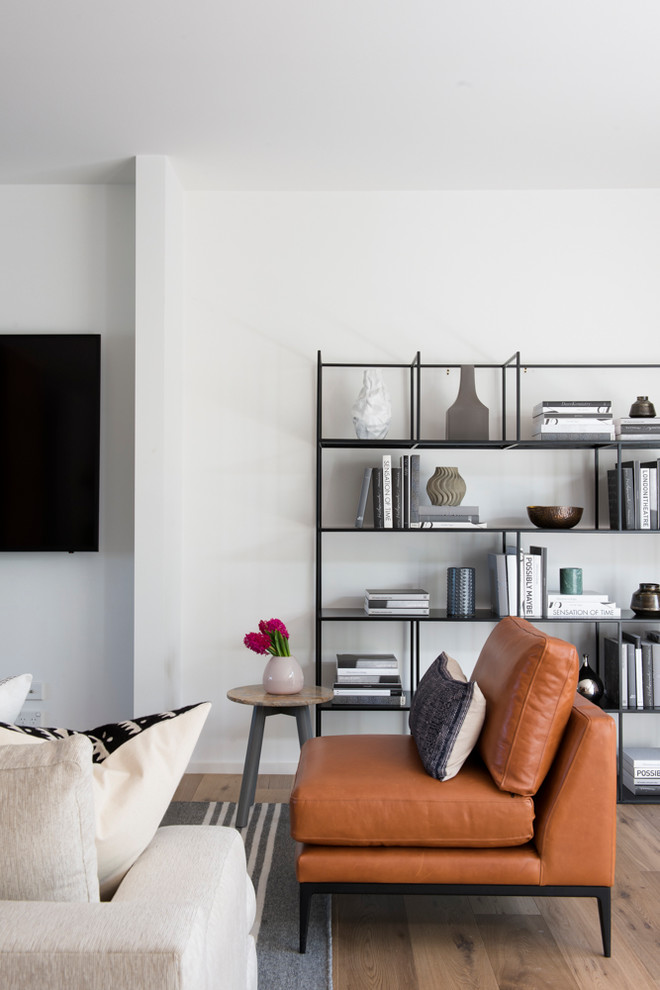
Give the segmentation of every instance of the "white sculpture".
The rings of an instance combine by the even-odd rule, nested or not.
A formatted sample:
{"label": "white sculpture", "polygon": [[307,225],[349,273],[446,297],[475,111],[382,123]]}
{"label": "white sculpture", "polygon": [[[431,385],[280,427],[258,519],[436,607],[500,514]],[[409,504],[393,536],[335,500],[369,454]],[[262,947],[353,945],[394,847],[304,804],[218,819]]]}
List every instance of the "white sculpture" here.
{"label": "white sculpture", "polygon": [[383,439],[387,434],[391,421],[391,401],[389,393],[383,381],[380,370],[371,368],[364,371],[363,376],[363,386],[352,408],[353,421],[358,439]]}

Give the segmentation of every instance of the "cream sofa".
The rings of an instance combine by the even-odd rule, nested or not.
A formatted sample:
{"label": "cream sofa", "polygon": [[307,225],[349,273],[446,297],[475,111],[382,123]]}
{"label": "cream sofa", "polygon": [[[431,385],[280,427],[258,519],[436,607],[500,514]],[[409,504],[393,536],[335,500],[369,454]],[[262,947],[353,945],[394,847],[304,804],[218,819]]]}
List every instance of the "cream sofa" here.
{"label": "cream sofa", "polygon": [[[118,746],[122,726],[108,726],[91,738],[80,732],[59,739],[51,729],[26,741],[15,726],[0,727],[0,983],[2,990],[179,990],[257,990],[256,948],[250,931],[255,917],[255,893],[247,871],[243,841],[237,830],[218,826],[159,826],[173,781],[156,799],[157,785],[178,760],[187,762],[190,747],[198,729],[205,712],[193,708],[127,725],[127,741]],[[93,749],[104,741],[117,747],[99,764],[92,761]]]}
{"label": "cream sofa", "polygon": [[171,826],[160,828],[151,843],[128,872],[111,901],[87,903],[36,901],[0,901],[0,983],[4,990],[37,990],[47,986],[69,990],[257,990],[256,948],[250,932],[255,912],[254,890],[246,872],[244,846],[238,831],[216,826]]}

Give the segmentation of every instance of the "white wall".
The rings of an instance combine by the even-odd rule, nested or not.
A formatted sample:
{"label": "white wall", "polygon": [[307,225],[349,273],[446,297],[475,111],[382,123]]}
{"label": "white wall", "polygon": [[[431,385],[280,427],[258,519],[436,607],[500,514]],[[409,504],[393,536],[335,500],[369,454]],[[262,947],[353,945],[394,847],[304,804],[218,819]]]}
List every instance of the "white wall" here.
{"label": "white wall", "polygon": [[[660,191],[316,194],[187,193],[185,197],[183,551],[182,679],[190,696],[215,702],[195,756],[196,769],[240,770],[251,712],[225,700],[228,687],[260,681],[263,661],[242,646],[242,637],[262,618],[278,616],[290,626],[293,650],[313,681],[315,359],[319,347],[327,360],[370,362],[410,360],[418,347],[426,360],[470,363],[502,361],[518,349],[529,362],[659,361]],[[583,496],[584,463],[573,456],[549,463],[542,454],[522,463],[514,453],[504,462],[461,458],[461,467],[486,516],[523,520],[525,504]],[[361,593],[369,576],[427,581],[441,606],[447,565],[473,559],[484,572],[485,543],[413,543],[411,566],[403,573],[390,543],[363,564],[365,543],[341,538],[325,604]],[[584,564],[586,585],[606,582],[625,607],[638,581],[658,579],[660,562],[640,565],[639,538],[581,539],[551,547],[551,565]],[[616,398],[620,415],[641,392],[660,402],[660,374],[618,373],[601,380],[580,375],[568,394],[607,390]],[[447,646],[470,670],[489,626],[437,625],[425,630],[425,661]],[[298,747],[292,722],[279,718],[268,721],[262,768],[285,771],[295,765]],[[335,386],[332,395],[350,436],[350,404],[361,387],[358,371]],[[345,714],[325,718],[325,732],[367,727],[386,732],[392,722]],[[441,423],[458,385],[455,375],[437,379],[437,408],[430,402],[428,417]],[[544,397],[542,377],[526,385],[529,404]],[[355,625],[334,640],[344,649],[358,642]],[[425,459],[429,475],[437,459],[434,453]],[[481,576],[480,595],[488,592]]]}
{"label": "white wall", "polygon": [[0,332],[94,332],[102,335],[101,553],[0,554],[0,677],[27,670],[49,686],[49,697],[39,706],[44,712],[44,724],[88,728],[132,712],[133,532],[134,255],[134,191],[132,187],[36,186],[0,186]]}

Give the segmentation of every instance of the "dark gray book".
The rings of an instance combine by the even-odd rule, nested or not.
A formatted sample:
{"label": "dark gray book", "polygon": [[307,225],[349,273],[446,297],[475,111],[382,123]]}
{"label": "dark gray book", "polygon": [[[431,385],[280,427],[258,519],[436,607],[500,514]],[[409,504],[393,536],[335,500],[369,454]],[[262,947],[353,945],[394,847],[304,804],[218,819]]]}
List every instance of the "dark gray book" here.
{"label": "dark gray book", "polygon": [[362,528],[364,523],[364,519],[373,469],[370,467],[364,468],[363,480],[358,502],[355,525],[356,528]]}
{"label": "dark gray book", "polygon": [[384,514],[383,491],[383,474],[381,466],[372,468],[372,484],[371,484],[373,499],[373,524],[376,529],[384,528]]}

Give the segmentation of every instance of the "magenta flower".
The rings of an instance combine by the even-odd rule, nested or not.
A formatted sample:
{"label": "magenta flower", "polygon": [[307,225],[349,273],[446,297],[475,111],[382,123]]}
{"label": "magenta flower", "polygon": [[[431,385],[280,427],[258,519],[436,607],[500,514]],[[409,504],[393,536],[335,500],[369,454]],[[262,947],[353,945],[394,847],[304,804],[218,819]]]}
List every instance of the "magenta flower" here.
{"label": "magenta flower", "polygon": [[261,620],[258,625],[259,633],[251,632],[244,637],[244,645],[254,652],[261,654],[269,653],[275,656],[290,656],[289,642],[289,634],[284,624],[278,619],[272,617],[269,621]]}

